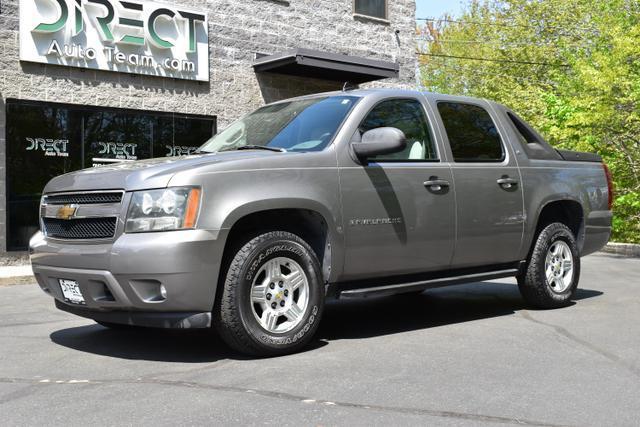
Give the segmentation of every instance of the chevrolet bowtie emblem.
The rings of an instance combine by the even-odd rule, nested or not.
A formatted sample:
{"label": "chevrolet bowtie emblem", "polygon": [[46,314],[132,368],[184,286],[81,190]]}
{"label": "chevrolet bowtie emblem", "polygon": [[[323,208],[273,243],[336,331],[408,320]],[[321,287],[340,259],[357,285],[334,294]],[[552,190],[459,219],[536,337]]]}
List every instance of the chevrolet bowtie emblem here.
{"label": "chevrolet bowtie emblem", "polygon": [[57,212],[56,214],[56,218],[64,220],[68,220],[72,219],[75,215],[78,208],[78,206],[76,205],[65,205],[61,207],[60,207]]}

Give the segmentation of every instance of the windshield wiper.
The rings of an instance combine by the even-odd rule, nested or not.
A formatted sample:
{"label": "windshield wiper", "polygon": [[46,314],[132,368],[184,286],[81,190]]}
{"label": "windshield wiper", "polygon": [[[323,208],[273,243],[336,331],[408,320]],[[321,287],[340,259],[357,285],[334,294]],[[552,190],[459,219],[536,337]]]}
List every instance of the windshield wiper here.
{"label": "windshield wiper", "polygon": [[287,152],[287,150],[283,148],[279,147],[273,147],[257,145],[243,145],[245,146],[241,146],[234,148],[237,150],[244,150],[259,149],[278,152]]}

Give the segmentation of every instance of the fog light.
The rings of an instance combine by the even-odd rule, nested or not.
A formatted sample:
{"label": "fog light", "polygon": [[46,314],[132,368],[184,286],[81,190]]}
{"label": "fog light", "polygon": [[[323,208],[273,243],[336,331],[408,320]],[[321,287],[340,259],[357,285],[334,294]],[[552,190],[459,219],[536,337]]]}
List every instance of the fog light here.
{"label": "fog light", "polygon": [[167,298],[167,292],[165,287],[163,286],[165,285],[161,285],[160,288],[160,293],[162,298],[165,299]]}

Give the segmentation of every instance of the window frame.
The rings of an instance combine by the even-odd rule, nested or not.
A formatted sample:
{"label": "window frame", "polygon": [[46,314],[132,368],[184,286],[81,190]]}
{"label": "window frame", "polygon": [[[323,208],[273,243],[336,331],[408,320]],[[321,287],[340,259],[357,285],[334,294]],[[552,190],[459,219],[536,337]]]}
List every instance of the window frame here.
{"label": "window frame", "polygon": [[[495,164],[508,162],[508,153],[506,145],[500,129],[496,120],[491,113],[489,109],[477,103],[467,101],[451,100],[442,99],[436,101],[436,108],[435,108],[443,127],[443,133],[446,138],[451,155],[451,163],[468,164],[488,163]],[[502,155],[500,159],[486,160],[487,159],[467,160],[456,160],[455,156],[446,126],[438,106],[445,103],[452,104],[450,103],[457,104],[468,105],[480,108],[485,111],[491,120],[496,130],[501,148]]]}
{"label": "window frame", "polygon": [[352,0],[352,7],[353,15],[357,17],[374,20],[381,21],[387,23],[389,22],[389,0],[384,0],[384,17],[380,17],[361,13],[356,10],[356,0]]}
{"label": "window frame", "polygon": [[420,104],[423,113],[429,129],[428,129],[435,152],[437,158],[433,159],[382,159],[372,158],[368,160],[371,164],[394,163],[440,163],[442,160],[441,152],[436,139],[434,125],[430,118],[425,104],[420,99],[412,97],[390,97],[379,101],[370,108],[359,122],[356,131],[359,132],[360,125],[369,115],[372,111],[384,102],[397,100],[414,101]]}

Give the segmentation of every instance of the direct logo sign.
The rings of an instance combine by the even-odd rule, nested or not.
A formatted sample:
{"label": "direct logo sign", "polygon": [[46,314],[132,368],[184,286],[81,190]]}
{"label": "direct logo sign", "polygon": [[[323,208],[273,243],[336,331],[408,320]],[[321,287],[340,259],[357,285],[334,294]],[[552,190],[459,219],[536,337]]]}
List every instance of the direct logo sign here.
{"label": "direct logo sign", "polygon": [[65,220],[69,220],[75,217],[78,207],[77,205],[64,205],[57,210],[56,217],[58,219]]}
{"label": "direct logo sign", "polygon": [[69,157],[68,148],[69,140],[45,138],[32,138],[26,137],[27,144],[26,151],[43,151],[45,156],[62,157]]}
{"label": "direct logo sign", "polygon": [[190,10],[181,6],[175,7],[147,1],[87,0],[20,0],[20,59],[26,61],[112,71],[203,81],[209,81],[208,23],[206,12]]}
{"label": "direct logo sign", "polygon": [[166,145],[167,151],[166,157],[184,156],[194,154],[200,147],[188,146],[172,146]]}
{"label": "direct logo sign", "polygon": [[129,160],[137,160],[136,149],[138,144],[126,143],[104,142],[98,142],[99,150],[99,155],[113,155],[116,159]]}

